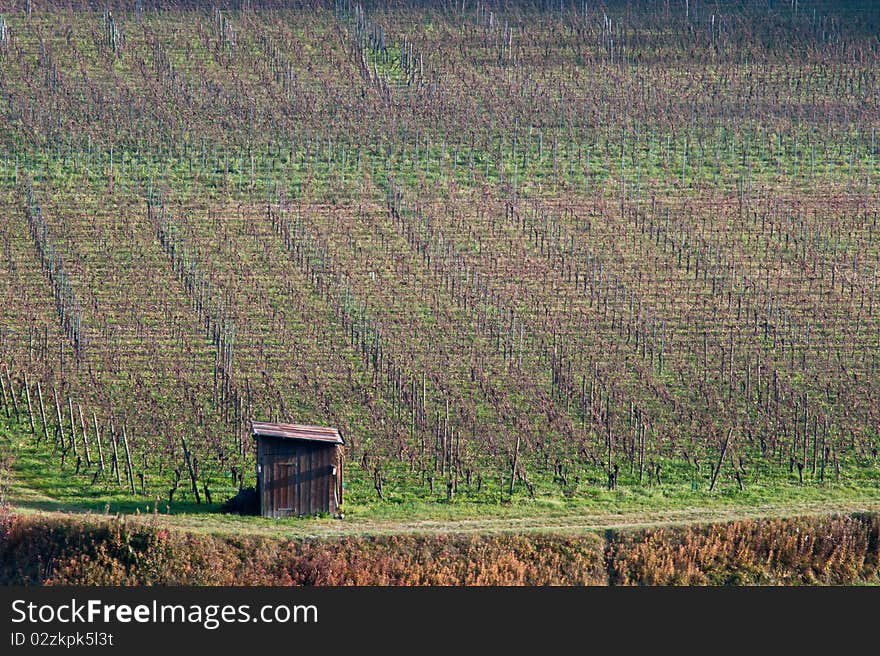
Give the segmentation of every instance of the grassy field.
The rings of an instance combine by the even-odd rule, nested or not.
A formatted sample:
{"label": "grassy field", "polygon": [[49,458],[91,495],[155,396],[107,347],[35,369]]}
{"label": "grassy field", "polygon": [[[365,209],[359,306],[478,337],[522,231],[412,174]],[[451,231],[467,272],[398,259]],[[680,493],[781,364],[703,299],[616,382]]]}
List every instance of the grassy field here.
{"label": "grassy field", "polygon": [[[9,128],[0,134],[0,446],[5,498],[24,511],[156,514],[181,529],[285,535],[428,531],[564,530],[874,509],[880,494],[880,195],[877,8],[870,2],[735,3],[691,10],[648,2],[480,4],[445,8],[422,2],[307,2],[295,9],[275,1],[167,8],[149,1],[96,12],[53,0],[28,10],[0,10],[0,110]],[[345,519],[267,521],[217,515],[219,503],[255,481],[251,419],[334,425],[346,435]]]}
{"label": "grassy field", "polygon": [[536,499],[461,501],[426,500],[418,498],[381,501],[366,493],[362,501],[344,504],[345,517],[270,519],[221,513],[219,504],[197,504],[193,502],[137,499],[110,486],[84,494],[79,481],[57,468],[57,458],[27,435],[14,434],[7,429],[0,432],[1,443],[17,456],[3,478],[3,500],[22,514],[61,517],[80,514],[95,517],[129,515],[131,520],[189,532],[222,535],[256,535],[277,538],[358,535],[477,533],[524,533],[581,534],[616,528],[637,528],[723,522],[748,519],[880,511],[880,500],[875,481],[869,479],[804,487],[791,480],[741,493],[733,490],[717,495],[671,483],[645,490],[596,490],[594,494],[568,497],[546,495]]}

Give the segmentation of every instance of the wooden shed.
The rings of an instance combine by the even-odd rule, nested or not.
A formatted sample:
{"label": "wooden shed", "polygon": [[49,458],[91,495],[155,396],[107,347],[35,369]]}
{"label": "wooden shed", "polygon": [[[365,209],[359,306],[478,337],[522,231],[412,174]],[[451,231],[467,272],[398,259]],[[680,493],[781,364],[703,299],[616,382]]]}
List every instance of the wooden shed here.
{"label": "wooden shed", "polygon": [[343,500],[343,488],[344,440],[338,429],[320,426],[252,421],[252,433],[257,443],[257,477],[261,515],[274,518],[337,512]]}

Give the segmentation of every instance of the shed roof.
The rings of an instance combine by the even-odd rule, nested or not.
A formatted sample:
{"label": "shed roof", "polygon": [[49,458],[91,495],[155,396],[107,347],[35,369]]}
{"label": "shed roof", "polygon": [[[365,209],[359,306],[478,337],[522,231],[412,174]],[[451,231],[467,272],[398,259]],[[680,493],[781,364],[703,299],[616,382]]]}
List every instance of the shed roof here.
{"label": "shed roof", "polygon": [[282,438],[334,444],[344,444],[344,440],[338,429],[331,427],[298,424],[252,421],[252,431],[254,436]]}

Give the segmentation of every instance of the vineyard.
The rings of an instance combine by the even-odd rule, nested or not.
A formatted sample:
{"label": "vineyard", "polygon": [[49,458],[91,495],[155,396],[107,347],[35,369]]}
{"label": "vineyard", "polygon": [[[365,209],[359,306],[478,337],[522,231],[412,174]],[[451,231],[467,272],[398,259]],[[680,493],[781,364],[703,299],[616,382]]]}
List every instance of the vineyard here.
{"label": "vineyard", "polygon": [[869,2],[767,0],[452,2],[322,0],[217,2],[0,1],[0,469],[2,484],[82,507],[209,509],[255,480],[251,419],[337,426],[346,438],[346,506],[366,512],[393,504],[482,508],[708,502],[712,499],[875,498],[880,490],[880,9]]}

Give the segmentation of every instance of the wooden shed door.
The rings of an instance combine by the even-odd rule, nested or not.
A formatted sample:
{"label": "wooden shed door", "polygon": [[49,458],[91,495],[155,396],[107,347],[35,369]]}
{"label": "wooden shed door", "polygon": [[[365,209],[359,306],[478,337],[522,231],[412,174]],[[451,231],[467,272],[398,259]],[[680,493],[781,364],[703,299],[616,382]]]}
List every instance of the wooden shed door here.
{"label": "wooden shed door", "polygon": [[288,460],[274,463],[272,497],[274,501],[276,516],[287,516],[328,512],[330,508],[330,478],[328,468],[324,466],[315,450],[303,450],[298,456]]}
{"label": "wooden shed door", "polygon": [[284,462],[276,462],[272,464],[273,469],[271,479],[273,483],[272,496],[274,503],[276,516],[285,516],[298,514],[295,504],[296,498],[295,489],[297,485],[297,464],[296,460]]}

